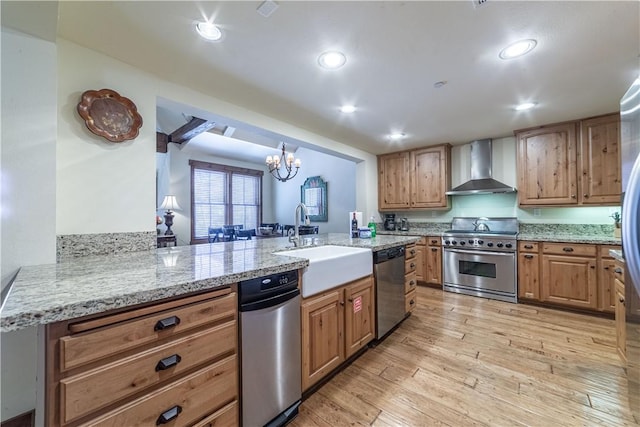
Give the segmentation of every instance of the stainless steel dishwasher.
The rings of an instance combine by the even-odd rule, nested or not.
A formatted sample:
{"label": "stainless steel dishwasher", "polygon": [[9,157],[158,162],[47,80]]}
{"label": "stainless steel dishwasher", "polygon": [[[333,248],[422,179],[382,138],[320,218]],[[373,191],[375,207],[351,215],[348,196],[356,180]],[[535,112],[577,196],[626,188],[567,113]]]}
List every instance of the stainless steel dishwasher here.
{"label": "stainless steel dishwasher", "polygon": [[405,297],[404,288],[405,256],[405,248],[403,247],[396,247],[374,252],[374,275],[376,282],[376,305],[377,309],[376,324],[376,339],[380,339],[385,335],[405,318]]}
{"label": "stainless steel dishwasher", "polygon": [[301,365],[300,292],[298,288],[298,274],[296,270],[239,282],[239,302],[241,337],[242,397],[242,425],[248,427],[268,426],[272,427],[281,426],[287,423],[297,415],[301,399]]}

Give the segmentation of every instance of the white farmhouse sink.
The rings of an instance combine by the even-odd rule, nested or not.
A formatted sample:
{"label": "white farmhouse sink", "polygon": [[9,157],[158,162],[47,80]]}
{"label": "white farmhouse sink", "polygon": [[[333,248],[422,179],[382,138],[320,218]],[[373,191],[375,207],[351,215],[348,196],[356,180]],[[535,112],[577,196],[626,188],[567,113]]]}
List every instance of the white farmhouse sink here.
{"label": "white farmhouse sink", "polygon": [[326,245],[320,246],[290,250],[276,253],[279,255],[290,256],[309,259],[309,266],[305,268],[302,277],[302,296],[305,298],[368,275],[372,274],[372,253],[371,249]]}

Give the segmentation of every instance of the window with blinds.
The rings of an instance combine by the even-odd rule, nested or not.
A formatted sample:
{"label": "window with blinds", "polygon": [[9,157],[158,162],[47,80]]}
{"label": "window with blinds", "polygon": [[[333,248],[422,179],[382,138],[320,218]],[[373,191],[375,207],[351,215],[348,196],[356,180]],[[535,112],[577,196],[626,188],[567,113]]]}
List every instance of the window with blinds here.
{"label": "window with blinds", "polygon": [[207,241],[209,227],[220,228],[224,225],[242,225],[244,229],[256,229],[260,223],[262,215],[261,196],[262,171],[234,167],[198,161],[190,160],[191,172],[192,204],[192,243],[199,243]]}

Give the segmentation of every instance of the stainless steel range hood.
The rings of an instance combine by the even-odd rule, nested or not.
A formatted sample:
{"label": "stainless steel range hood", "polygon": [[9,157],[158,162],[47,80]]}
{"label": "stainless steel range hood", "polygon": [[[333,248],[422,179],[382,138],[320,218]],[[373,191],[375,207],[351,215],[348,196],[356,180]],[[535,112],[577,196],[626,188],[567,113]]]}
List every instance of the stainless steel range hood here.
{"label": "stainless steel range hood", "polygon": [[470,157],[471,163],[471,180],[466,182],[450,191],[446,192],[447,195],[466,195],[496,193],[509,193],[516,192],[515,188],[502,183],[492,178],[492,139],[484,139],[471,142],[471,153]]}

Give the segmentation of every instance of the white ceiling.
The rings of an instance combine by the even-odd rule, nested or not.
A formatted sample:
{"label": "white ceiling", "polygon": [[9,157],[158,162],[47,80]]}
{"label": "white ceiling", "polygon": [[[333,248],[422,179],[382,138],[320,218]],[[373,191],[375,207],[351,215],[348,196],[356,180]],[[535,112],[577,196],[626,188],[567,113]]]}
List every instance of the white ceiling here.
{"label": "white ceiling", "polygon": [[[505,2],[492,0],[476,8],[471,0],[439,2],[389,2],[373,1],[339,2],[279,1],[279,7],[268,19],[257,13],[258,1],[213,2],[183,2],[151,1],[130,2],[60,1],[58,35],[170,80],[375,154],[445,142],[457,144],[480,138],[508,136],[516,129],[617,111],[621,96],[639,73],[640,35],[640,2]],[[522,38],[537,38],[538,46],[530,55],[508,61],[499,60],[498,52],[509,43]],[[215,43],[202,40],[194,32],[194,21],[213,17],[224,33],[224,40]],[[330,71],[317,67],[317,55],[332,48],[346,53],[348,60],[343,69]],[[514,112],[514,105],[530,99],[539,104],[530,112]],[[354,103],[359,110],[349,116],[338,111],[342,103]],[[403,131],[408,137],[400,143],[392,142],[386,136],[392,131]],[[432,84],[445,79],[449,83],[438,90]]]}

